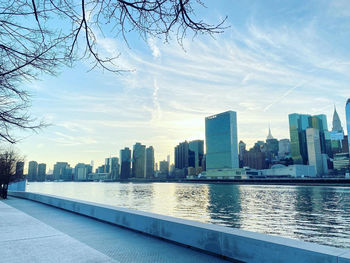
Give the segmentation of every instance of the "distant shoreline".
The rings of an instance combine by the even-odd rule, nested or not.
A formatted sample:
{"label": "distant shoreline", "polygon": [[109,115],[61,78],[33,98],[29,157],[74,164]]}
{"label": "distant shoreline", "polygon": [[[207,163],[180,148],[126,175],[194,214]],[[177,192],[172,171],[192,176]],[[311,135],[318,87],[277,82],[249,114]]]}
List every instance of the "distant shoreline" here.
{"label": "distant shoreline", "polygon": [[[221,184],[226,184],[249,185],[280,185],[303,186],[331,186],[346,187],[350,187],[350,178],[276,178],[272,179],[262,178],[256,179],[229,179],[225,180],[219,179],[215,180],[211,179],[184,179],[180,180],[174,179],[166,180],[148,179],[150,180],[137,179],[121,181],[100,181],[103,183],[188,183]],[[59,181],[62,182],[73,182],[77,183],[82,182],[94,182],[92,181]],[[48,182],[57,182],[55,181],[45,181]],[[28,183],[34,183],[33,181]]]}
{"label": "distant shoreline", "polygon": [[281,178],[269,179],[263,178],[265,179],[239,179],[217,180],[199,179],[187,180],[183,182],[197,183],[201,182],[202,183],[225,184],[253,185],[281,185],[304,186],[333,186],[346,187],[350,187],[350,179],[340,178]]}

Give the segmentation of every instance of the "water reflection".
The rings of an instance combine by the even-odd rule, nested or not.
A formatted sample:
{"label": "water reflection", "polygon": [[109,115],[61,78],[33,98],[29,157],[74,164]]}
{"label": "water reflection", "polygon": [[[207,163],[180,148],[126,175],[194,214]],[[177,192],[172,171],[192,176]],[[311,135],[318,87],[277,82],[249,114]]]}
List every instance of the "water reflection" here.
{"label": "water reflection", "polygon": [[37,192],[69,197],[117,206],[130,208],[210,223],[218,224],[248,230],[299,239],[333,246],[350,248],[350,188],[332,187],[270,186],[237,185],[227,184],[213,184],[143,183],[76,183],[72,182],[54,183],[46,182],[44,183],[29,183],[28,191]]}
{"label": "water reflection", "polygon": [[241,224],[240,211],[241,213],[241,199],[240,190],[239,186],[235,185],[221,184],[210,184],[209,187],[209,199],[208,210],[210,214],[211,219],[211,223],[214,223],[232,227],[240,228]]}

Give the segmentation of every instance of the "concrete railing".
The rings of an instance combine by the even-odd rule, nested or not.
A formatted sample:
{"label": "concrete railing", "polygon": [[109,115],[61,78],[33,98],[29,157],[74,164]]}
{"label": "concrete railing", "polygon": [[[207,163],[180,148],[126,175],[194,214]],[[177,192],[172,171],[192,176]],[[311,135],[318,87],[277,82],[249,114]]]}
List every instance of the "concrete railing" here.
{"label": "concrete railing", "polygon": [[8,186],[8,190],[11,191],[25,191],[26,189],[26,185],[27,181],[26,180],[22,180],[22,181],[15,182],[11,182]]}
{"label": "concrete railing", "polygon": [[123,208],[121,208],[56,196],[25,192],[8,192],[12,196],[28,199],[73,212],[147,234],[160,238],[198,249],[234,260],[245,262],[295,262],[302,263],[319,262],[350,263],[350,250],[342,249],[309,243],[277,236],[273,236],[236,229],[166,216]]}

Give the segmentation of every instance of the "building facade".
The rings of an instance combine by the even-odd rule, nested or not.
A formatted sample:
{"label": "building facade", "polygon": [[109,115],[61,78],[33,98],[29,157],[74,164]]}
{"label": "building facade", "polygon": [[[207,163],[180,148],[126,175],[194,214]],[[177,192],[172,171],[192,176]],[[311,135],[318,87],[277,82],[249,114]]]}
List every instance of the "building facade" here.
{"label": "building facade", "polygon": [[321,152],[328,155],[328,156],[332,156],[332,151],[330,134],[327,127],[327,120],[324,114],[312,116],[311,115],[299,114],[294,113],[289,115],[290,142],[291,148],[291,156],[295,164],[308,164],[308,155],[306,137],[306,129],[311,128],[316,128],[319,132]]}
{"label": "building facade", "polygon": [[286,158],[290,156],[290,140],[288,139],[283,139],[279,140],[279,150],[278,155],[280,159],[282,159]]}
{"label": "building facade", "polygon": [[154,176],[155,167],[154,152],[154,148],[151,146],[150,146],[146,148],[146,178],[153,178]]}
{"label": "building facade", "polygon": [[195,140],[189,142],[189,167],[193,167],[195,170],[196,175],[202,171],[202,161],[204,154],[204,141],[202,140]]}
{"label": "building facade", "polygon": [[38,163],[35,161],[30,161],[28,165],[28,181],[37,181],[38,177],[37,179],[38,173]]}
{"label": "building facade", "polygon": [[45,163],[41,163],[39,164],[38,165],[38,181],[45,181],[46,179],[46,165]]}
{"label": "building facade", "polygon": [[308,157],[309,165],[315,166],[317,175],[322,175],[323,173],[323,163],[321,149],[321,145],[320,141],[319,130],[314,128],[308,128],[307,130],[306,128],[307,144]]}
{"label": "building facade", "polygon": [[74,181],[84,181],[88,180],[88,175],[92,173],[92,166],[89,164],[79,163],[75,166],[74,171]]}
{"label": "building facade", "polygon": [[188,167],[189,165],[189,145],[187,141],[185,141],[176,146],[174,151],[175,167],[177,169],[183,169]]}
{"label": "building facade", "polygon": [[59,180],[70,181],[73,179],[72,176],[72,169],[68,163],[66,162],[56,162],[55,166],[54,164],[53,176],[53,180]]}
{"label": "building facade", "polygon": [[24,174],[24,162],[20,161],[16,163],[16,177],[17,179],[22,178],[23,178]]}
{"label": "building facade", "polygon": [[350,152],[350,97],[347,101],[345,110],[346,112],[346,121],[347,129],[348,143],[349,152],[348,150],[349,154]]}
{"label": "building facade", "polygon": [[253,148],[248,151],[245,152],[243,159],[243,165],[244,167],[248,167],[254,169],[264,169],[268,168],[266,162],[266,154],[265,152],[261,152],[259,149]]}
{"label": "building facade", "polygon": [[123,148],[125,149],[120,150],[121,169],[120,170],[120,179],[123,180],[128,180],[131,175],[131,150],[127,147]]}
{"label": "building facade", "polygon": [[163,160],[165,161],[160,161],[159,164],[159,177],[163,177],[165,178],[169,176],[169,165],[168,161],[167,161]]}
{"label": "building facade", "polygon": [[115,157],[111,157],[109,158],[105,158],[105,168],[104,173],[110,174],[109,175],[109,180],[115,181],[119,179],[119,158]]}
{"label": "building facade", "polygon": [[206,170],[230,169],[234,169],[239,168],[238,148],[237,133],[237,117],[236,112],[232,111],[228,111],[211,116],[205,118],[205,128],[206,150]]}
{"label": "building facade", "polygon": [[134,178],[146,178],[146,146],[141,144],[142,143],[136,143],[133,147],[133,151],[132,170],[132,174]]}

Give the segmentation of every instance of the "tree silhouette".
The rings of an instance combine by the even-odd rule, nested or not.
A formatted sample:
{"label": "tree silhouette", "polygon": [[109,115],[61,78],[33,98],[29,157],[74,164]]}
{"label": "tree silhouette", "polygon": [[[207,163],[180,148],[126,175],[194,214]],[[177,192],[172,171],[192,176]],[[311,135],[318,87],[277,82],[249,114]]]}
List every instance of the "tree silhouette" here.
{"label": "tree silhouette", "polygon": [[56,75],[58,66],[71,66],[76,60],[87,59],[93,63],[91,68],[98,67],[115,73],[124,70],[117,67],[117,57],[107,57],[100,54],[98,46],[97,37],[113,34],[114,38],[123,38],[127,43],[127,35],[131,32],[137,32],[145,41],[149,37],[164,37],[166,42],[173,34],[181,46],[183,39],[189,31],[193,33],[213,34],[222,32],[224,20],[215,25],[210,25],[196,18],[195,9],[205,5],[199,0],[79,0],[0,0],[0,138],[11,143],[16,143],[16,138],[11,134],[14,128],[37,130],[45,124],[31,118],[28,112],[30,105],[29,95],[20,85],[26,80],[36,80],[41,73]]}
{"label": "tree silhouette", "polygon": [[7,197],[7,191],[9,183],[18,180],[23,180],[23,178],[17,178],[16,175],[16,163],[22,160],[16,151],[12,149],[7,149],[9,150],[3,150],[0,154],[0,197],[6,199]]}

